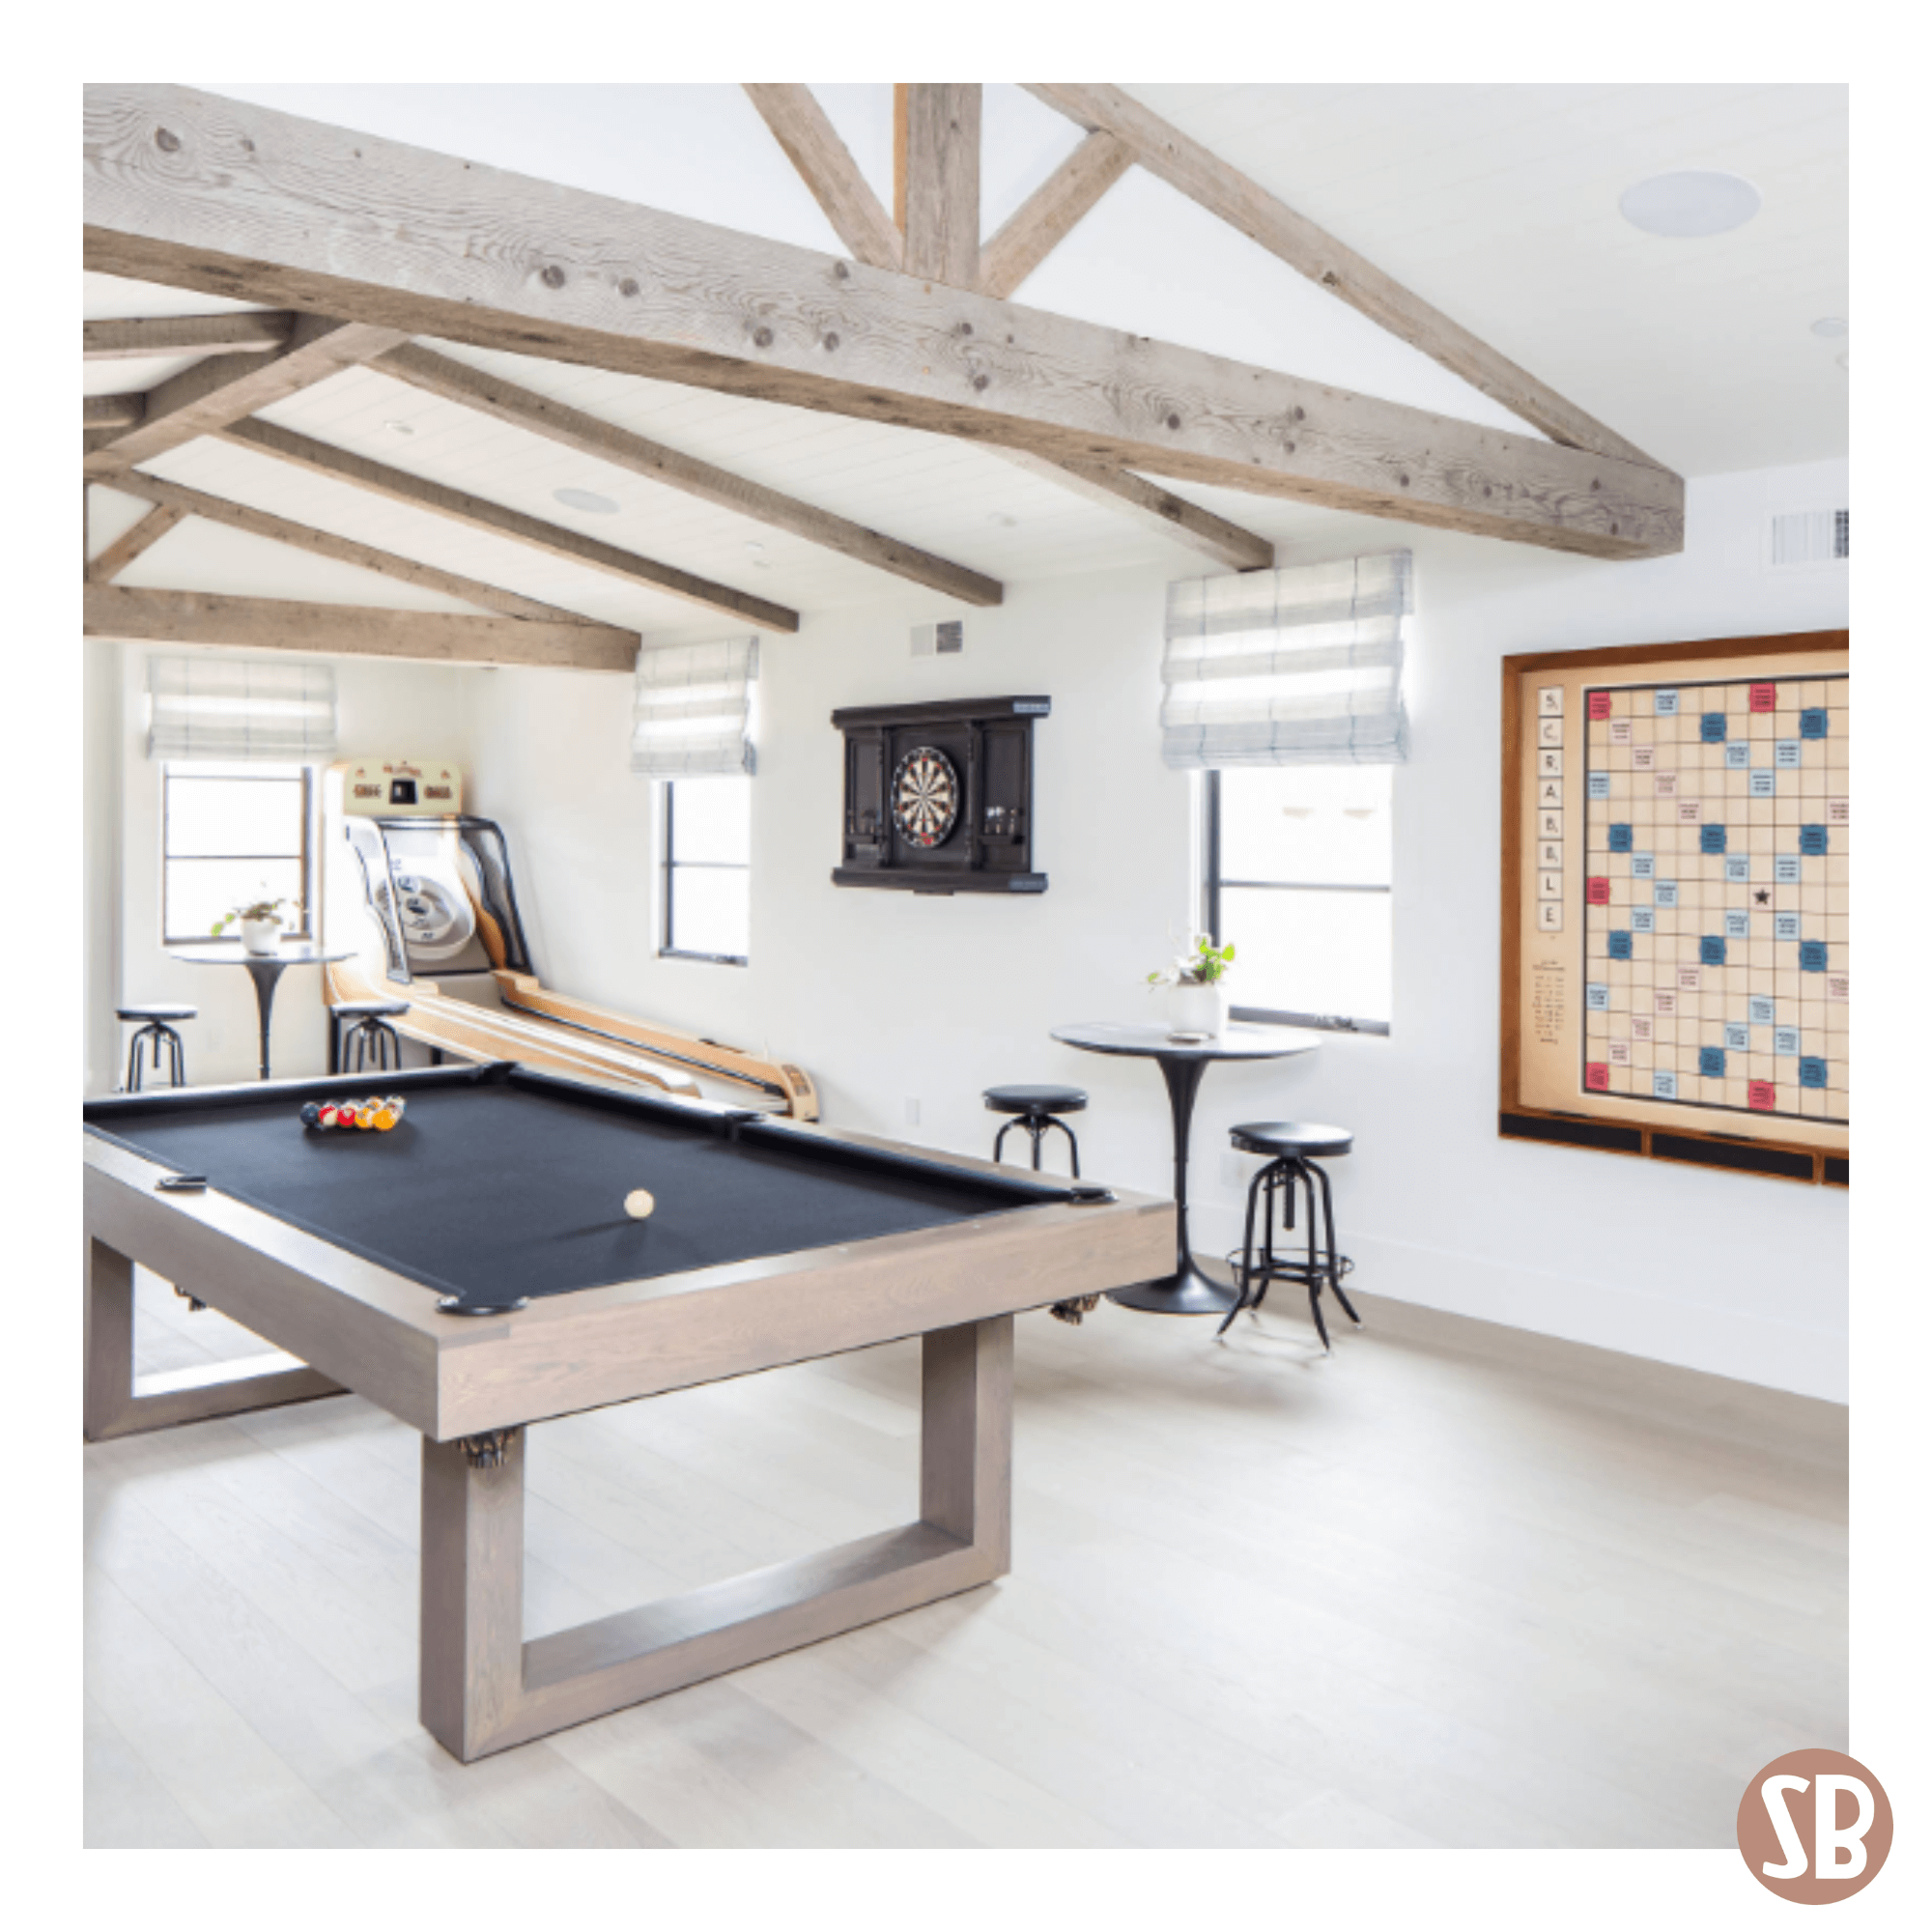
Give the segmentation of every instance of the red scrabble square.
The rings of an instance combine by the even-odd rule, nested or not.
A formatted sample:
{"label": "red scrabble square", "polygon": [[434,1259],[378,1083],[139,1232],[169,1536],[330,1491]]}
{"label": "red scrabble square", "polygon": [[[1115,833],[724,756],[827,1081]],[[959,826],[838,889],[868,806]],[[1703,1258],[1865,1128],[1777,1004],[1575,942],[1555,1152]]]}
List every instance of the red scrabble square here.
{"label": "red scrabble square", "polygon": [[1606,691],[1593,691],[1587,694],[1588,707],[1587,716],[1592,720],[1605,720],[1611,716],[1611,694]]}
{"label": "red scrabble square", "polygon": [[1586,881],[1586,901],[1592,905],[1608,905],[1610,898],[1610,883],[1607,877],[1588,877]]}
{"label": "red scrabble square", "polygon": [[1754,683],[1748,688],[1749,710],[1753,713],[1767,713],[1775,711],[1776,692],[1775,684],[1767,683]]}
{"label": "red scrabble square", "polygon": [[1587,1090],[1595,1092],[1607,1092],[1609,1071],[1607,1064],[1602,1063],[1586,1063],[1585,1071],[1585,1084]]}
{"label": "red scrabble square", "polygon": [[1773,1111],[1776,1105],[1776,1090],[1771,1082],[1753,1081],[1748,1084],[1747,1097],[1750,1109],[1758,1111]]}

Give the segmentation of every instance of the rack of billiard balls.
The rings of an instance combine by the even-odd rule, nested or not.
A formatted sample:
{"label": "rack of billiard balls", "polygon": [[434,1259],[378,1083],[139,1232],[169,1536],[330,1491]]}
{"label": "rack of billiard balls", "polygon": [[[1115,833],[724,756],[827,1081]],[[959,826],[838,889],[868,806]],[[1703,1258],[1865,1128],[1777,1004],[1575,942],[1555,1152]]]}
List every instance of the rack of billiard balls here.
{"label": "rack of billiard balls", "polygon": [[340,1128],[384,1131],[390,1131],[400,1122],[406,1110],[406,1100],[400,1096],[392,1095],[355,1099],[305,1103],[300,1110],[300,1119],[305,1128],[322,1129]]}

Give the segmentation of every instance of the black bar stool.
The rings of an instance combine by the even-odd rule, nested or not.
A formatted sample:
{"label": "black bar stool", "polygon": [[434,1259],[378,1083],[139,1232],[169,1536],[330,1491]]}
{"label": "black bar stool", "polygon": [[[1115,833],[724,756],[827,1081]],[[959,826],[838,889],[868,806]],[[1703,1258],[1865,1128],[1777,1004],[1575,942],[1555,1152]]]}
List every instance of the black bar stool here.
{"label": "black bar stool", "polygon": [[1037,1171],[1041,1165],[1041,1142],[1048,1128],[1056,1128],[1066,1136],[1069,1146],[1072,1179],[1080,1179],[1078,1145],[1072,1130],[1057,1116],[1085,1110],[1089,1102],[1088,1093],[1075,1087],[1016,1085],[989,1088],[982,1094],[987,1110],[1010,1116],[997,1134],[992,1157],[999,1161],[1006,1135],[1016,1126],[1027,1132],[1032,1143],[1032,1167]]}
{"label": "black bar stool", "polygon": [[[1362,1325],[1340,1284],[1354,1263],[1337,1252],[1330,1180],[1316,1157],[1347,1154],[1352,1148],[1352,1133],[1340,1128],[1311,1123],[1277,1122],[1240,1124],[1230,1130],[1235,1149],[1269,1157],[1250,1185],[1238,1276],[1239,1296],[1216,1333],[1224,1333],[1243,1307],[1258,1311],[1269,1285],[1277,1278],[1301,1282],[1307,1287],[1311,1311],[1325,1352],[1331,1348],[1319,1298],[1324,1286],[1330,1290],[1352,1323]],[[1294,1189],[1298,1183],[1306,1198],[1306,1258],[1297,1261],[1275,1256],[1276,1209],[1284,1235],[1295,1226]],[[1255,1238],[1258,1208],[1264,1220],[1260,1249]],[[1318,1243],[1316,1188],[1321,1194],[1321,1239]]]}
{"label": "black bar stool", "polygon": [[185,1086],[184,1042],[171,1023],[198,1018],[198,1008],[183,1005],[137,1005],[116,1008],[118,1021],[140,1023],[130,1039],[125,1092],[143,1092],[142,1045],[147,1042],[152,1069],[158,1074],[164,1048],[168,1056],[170,1087]]}
{"label": "black bar stool", "polygon": [[362,1001],[335,1003],[330,1006],[330,1073],[369,1070],[402,1070],[401,1038],[387,1021],[410,1011],[408,1002]]}

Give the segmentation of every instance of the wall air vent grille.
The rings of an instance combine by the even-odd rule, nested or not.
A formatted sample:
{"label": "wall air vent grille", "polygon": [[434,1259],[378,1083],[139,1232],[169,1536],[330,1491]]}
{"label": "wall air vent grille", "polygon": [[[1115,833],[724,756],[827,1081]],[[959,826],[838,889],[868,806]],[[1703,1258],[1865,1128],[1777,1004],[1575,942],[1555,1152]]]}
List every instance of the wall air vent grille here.
{"label": "wall air vent grille", "polygon": [[1770,519],[1768,563],[1773,570],[1808,569],[1849,561],[1849,508],[1798,510],[1774,513]]}

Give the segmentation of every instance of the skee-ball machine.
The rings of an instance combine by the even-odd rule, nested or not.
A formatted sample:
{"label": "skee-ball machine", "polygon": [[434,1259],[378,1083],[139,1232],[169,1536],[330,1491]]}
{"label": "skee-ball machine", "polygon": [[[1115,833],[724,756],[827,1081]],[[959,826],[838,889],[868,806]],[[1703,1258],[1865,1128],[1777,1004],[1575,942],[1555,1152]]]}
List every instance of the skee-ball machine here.
{"label": "skee-ball machine", "polygon": [[325,887],[331,938],[357,948],[357,957],[327,969],[332,999],[408,999],[411,1009],[397,1029],[435,1050],[471,1059],[515,1059],[610,1084],[651,1087],[693,1097],[727,1099],[817,1119],[816,1089],[803,1069],[554,992],[537,978],[517,902],[507,841],[496,821],[464,812],[461,769],[438,760],[368,759],[346,760],[329,768],[325,786]]}

